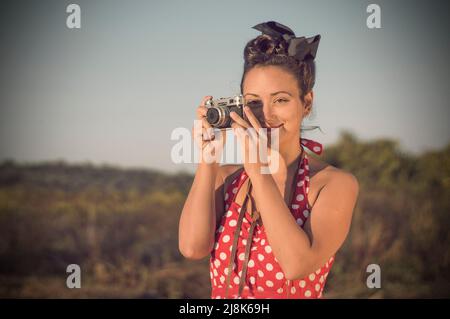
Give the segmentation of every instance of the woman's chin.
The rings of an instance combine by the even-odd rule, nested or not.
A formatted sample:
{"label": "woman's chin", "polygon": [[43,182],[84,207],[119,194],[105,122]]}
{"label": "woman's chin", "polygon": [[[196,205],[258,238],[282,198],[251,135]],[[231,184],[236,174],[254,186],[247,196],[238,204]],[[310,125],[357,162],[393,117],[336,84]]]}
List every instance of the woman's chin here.
{"label": "woman's chin", "polygon": [[272,135],[276,133],[277,129],[279,133],[284,129],[284,125],[280,124],[282,125],[280,125],[276,127],[264,127],[267,131],[268,134],[272,134]]}
{"label": "woman's chin", "polygon": [[285,130],[283,125],[280,126],[275,128],[266,128],[267,135],[268,139],[268,143],[269,147],[274,143],[272,140],[272,139],[277,138],[278,140],[278,146],[281,142],[285,134]]}

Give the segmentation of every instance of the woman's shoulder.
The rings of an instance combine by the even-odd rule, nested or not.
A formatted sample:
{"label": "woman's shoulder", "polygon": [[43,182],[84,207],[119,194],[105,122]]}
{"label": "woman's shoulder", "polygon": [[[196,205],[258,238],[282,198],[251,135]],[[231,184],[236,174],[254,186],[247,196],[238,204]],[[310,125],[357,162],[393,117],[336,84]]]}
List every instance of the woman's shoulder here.
{"label": "woman's shoulder", "polygon": [[[310,203],[312,203],[311,207],[313,207],[320,194],[330,194],[334,197],[339,196],[342,200],[342,196],[348,196],[350,202],[358,196],[359,188],[358,182],[355,176],[350,172],[317,159],[315,159],[309,163],[310,169]],[[322,190],[326,188],[330,191],[323,193]]]}
{"label": "woman's shoulder", "polygon": [[310,158],[310,178],[314,178],[319,181],[322,186],[332,182],[338,182],[346,184],[358,184],[356,177],[350,172],[344,169],[336,167],[324,161],[314,158]]}

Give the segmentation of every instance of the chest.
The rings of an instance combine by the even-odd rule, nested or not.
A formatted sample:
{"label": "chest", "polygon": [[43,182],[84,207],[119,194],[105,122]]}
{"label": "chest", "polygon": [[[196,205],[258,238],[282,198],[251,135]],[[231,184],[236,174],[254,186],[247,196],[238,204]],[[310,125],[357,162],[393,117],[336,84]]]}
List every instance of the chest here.
{"label": "chest", "polygon": [[[310,214],[313,206],[317,199],[321,189],[322,189],[326,182],[326,175],[324,171],[320,173],[313,169],[301,178],[296,176],[293,174],[282,181],[278,181],[274,180],[277,186],[278,191],[283,198],[287,206],[290,207],[293,201],[292,197],[296,194],[302,194],[306,199],[303,206],[300,208],[303,212],[306,208]],[[246,179],[239,188],[234,198],[234,202],[241,206],[244,202],[248,186],[249,178]],[[304,222],[300,225],[310,238],[312,235],[310,218],[305,218]],[[254,210],[260,210],[257,199],[254,196],[252,190],[251,193],[254,199],[253,206],[254,204]],[[246,211],[250,212],[251,208],[249,201],[248,200],[245,208]],[[261,227],[263,224],[263,218],[259,218],[257,226]]]}

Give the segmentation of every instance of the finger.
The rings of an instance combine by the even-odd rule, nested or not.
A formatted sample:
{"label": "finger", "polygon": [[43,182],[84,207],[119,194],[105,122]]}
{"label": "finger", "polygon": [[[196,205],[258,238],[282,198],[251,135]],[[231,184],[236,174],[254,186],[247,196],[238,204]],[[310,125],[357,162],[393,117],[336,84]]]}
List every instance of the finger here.
{"label": "finger", "polygon": [[[231,125],[235,134],[243,147],[243,149],[247,150],[249,148],[258,148],[259,141],[258,140],[259,136],[258,132],[255,128],[251,127],[244,127],[239,123],[241,122],[233,122]],[[243,121],[246,123],[248,122]]]}
{"label": "finger", "polygon": [[201,148],[203,148],[203,144],[205,144],[202,139],[202,128],[195,128],[195,126],[192,130],[192,132],[193,138],[197,145]]}
{"label": "finger", "polygon": [[207,108],[205,104],[209,99],[212,99],[212,96],[205,96],[200,103],[200,104],[197,108],[197,118],[200,119],[205,116],[206,116]]}
{"label": "finger", "polygon": [[255,144],[258,144],[259,134],[258,134],[259,132],[255,130],[257,129],[251,128],[250,127],[247,131],[247,134],[249,138],[249,142],[250,141]]}
{"label": "finger", "polygon": [[219,129],[218,132],[219,130],[219,134],[224,144],[226,142],[227,130],[228,129]]}
{"label": "finger", "polygon": [[235,122],[234,121],[231,125],[234,135],[237,136],[239,142],[243,143],[244,139],[247,134],[248,128],[246,128]]}
{"label": "finger", "polygon": [[197,118],[200,119],[204,117],[206,117],[207,109],[208,111],[207,107],[203,106],[199,106],[197,109]]}
{"label": "finger", "polygon": [[209,129],[203,129],[203,131],[201,137],[202,141],[205,142],[210,142],[215,140],[215,135],[212,134]]}
{"label": "finger", "polygon": [[241,142],[242,142],[242,153],[244,157],[244,162],[249,163],[256,163],[257,153],[257,144],[254,143],[252,138],[251,135],[254,134],[256,135],[256,133],[250,133],[248,132],[252,130],[246,130],[246,131],[243,135]]}
{"label": "finger", "polygon": [[251,110],[251,108],[247,106],[244,107],[244,112],[247,118],[250,123],[255,129],[259,131],[260,127],[261,129],[261,125],[260,123],[254,114]]}
{"label": "finger", "polygon": [[241,129],[245,129],[245,127],[244,127],[238,123],[236,122],[232,122],[231,125],[230,125],[233,130],[240,128]]}
{"label": "finger", "polygon": [[204,98],[203,96],[202,102],[201,100],[200,106],[205,106],[206,101],[213,98],[212,96],[205,96]]}
{"label": "finger", "polygon": [[203,132],[203,140],[206,141],[213,140],[215,137],[214,131],[212,127],[208,122],[206,118],[202,118]]}
{"label": "finger", "polygon": [[245,134],[245,128],[244,128],[240,125],[236,123],[232,123],[231,125],[233,130],[234,135],[238,137],[238,141],[239,140],[243,137],[243,134]]}
{"label": "finger", "polygon": [[194,138],[197,142],[197,143],[203,147],[206,146],[203,144],[209,144],[206,142],[213,141],[215,138],[215,136],[210,134],[209,129],[201,127],[199,128],[195,128],[195,126],[192,130],[192,133]]}
{"label": "finger", "polygon": [[244,109],[245,114],[250,123],[255,127],[259,136],[261,143],[267,144],[268,138],[267,129],[262,127],[258,119],[249,106],[245,106]]}
{"label": "finger", "polygon": [[205,117],[203,117],[202,120],[202,125],[203,127],[208,129],[212,129],[212,127],[210,123],[209,123]]}
{"label": "finger", "polygon": [[245,128],[247,128],[251,127],[251,125],[235,112],[231,112],[230,115],[230,116],[233,120],[233,121],[237,123],[241,126]]}
{"label": "finger", "polygon": [[197,120],[195,120],[194,123],[194,125],[192,129],[192,134],[195,139],[199,139],[201,140],[202,133],[202,129],[203,129],[201,121]]}

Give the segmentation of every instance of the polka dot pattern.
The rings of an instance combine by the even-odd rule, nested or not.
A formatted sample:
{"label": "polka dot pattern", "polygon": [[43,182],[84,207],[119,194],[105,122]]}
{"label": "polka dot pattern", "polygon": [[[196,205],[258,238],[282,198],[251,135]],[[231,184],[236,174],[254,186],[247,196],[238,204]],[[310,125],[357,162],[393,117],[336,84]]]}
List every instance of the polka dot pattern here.
{"label": "polka dot pattern", "polygon": [[[303,278],[288,281],[276,258],[266,235],[264,226],[256,225],[251,241],[247,241],[251,223],[250,212],[245,212],[243,221],[236,251],[236,258],[232,268],[229,286],[229,298],[321,298],[328,274],[334,261],[334,256],[331,256],[325,265]],[[224,205],[226,209],[215,235],[215,241],[210,260],[211,298],[219,299],[226,298],[226,281],[234,236],[240,211],[240,206],[234,200],[242,185],[249,176],[243,170],[229,185],[224,198]],[[303,228],[312,211],[308,203],[309,179],[309,171],[308,156],[306,152],[303,160],[299,162],[298,172],[295,184],[297,186],[292,197],[291,212],[298,226]],[[314,141],[302,138],[301,144],[320,156],[323,149],[321,144]],[[246,245],[250,245],[250,251],[246,277],[242,279],[242,272]],[[244,281],[244,288],[240,297],[238,295],[239,282]]]}

